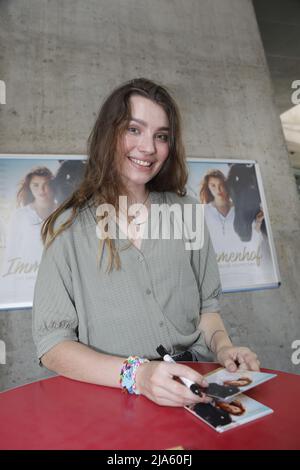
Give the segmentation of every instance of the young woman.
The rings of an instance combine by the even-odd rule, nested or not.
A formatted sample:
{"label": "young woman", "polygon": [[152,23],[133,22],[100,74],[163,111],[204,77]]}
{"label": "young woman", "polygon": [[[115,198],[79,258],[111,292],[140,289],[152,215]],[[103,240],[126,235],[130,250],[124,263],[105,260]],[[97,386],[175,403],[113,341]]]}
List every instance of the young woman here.
{"label": "young woman", "polygon": [[[221,170],[213,169],[207,172],[202,181],[200,189],[200,202],[207,205],[205,207],[206,213],[206,217],[208,224],[213,226],[215,230],[210,230],[210,233],[218,234],[222,239],[223,247],[226,239],[226,243],[231,242],[235,243],[240,241],[238,239],[238,235],[234,230],[234,207],[231,201],[225,177]],[[257,233],[260,232],[261,225],[263,218],[262,210],[257,216],[252,228],[255,229],[252,238],[258,238]]]}
{"label": "young woman", "polygon": [[53,178],[52,172],[46,167],[35,167],[28,172],[21,182],[17,195],[17,208],[12,214],[5,238],[5,246],[3,258],[1,265],[0,293],[0,297],[4,299],[7,304],[14,304],[28,302],[32,299],[37,272],[43,249],[43,244],[41,236],[41,231],[42,223],[57,207],[51,183]]}
{"label": "young woman", "polygon": [[32,266],[39,262],[42,254],[43,246],[41,235],[41,229],[43,221],[56,209],[56,205],[52,188],[51,183],[53,176],[52,172],[46,167],[36,167],[26,174],[21,183],[17,195],[17,208],[12,215],[6,241],[5,260],[3,264],[2,271],[3,275],[10,276],[15,270],[13,266],[21,263]]}
{"label": "young woman", "polygon": [[261,231],[261,224],[264,217],[262,211],[258,214],[252,224],[252,238],[247,242],[242,241],[234,227],[235,213],[235,208],[231,201],[225,177],[221,170],[213,169],[208,171],[201,182],[200,191],[200,202],[204,204],[205,218],[211,237],[218,262],[222,283],[223,290],[229,289],[236,285],[237,278],[240,286],[246,286],[264,279],[266,275],[265,268],[266,268],[265,255],[262,250],[263,244],[263,237]]}
{"label": "young woman", "polygon": [[229,403],[223,402],[218,402],[216,403],[216,407],[228,412],[229,413],[235,416],[240,416],[246,412],[246,410],[243,405],[239,400],[235,400]]}
{"label": "young woman", "polygon": [[[82,185],[43,225],[43,236],[46,244],[36,283],[33,312],[33,330],[40,360],[48,368],[67,377],[82,381],[114,387],[121,387],[131,393],[141,393],[160,405],[181,406],[209,400],[206,396],[198,397],[173,377],[185,377],[205,387],[206,383],[200,374],[184,364],[160,362],[156,349],[161,343],[172,356],[188,352],[192,360],[201,359],[213,350],[218,361],[232,371],[237,369],[236,361],[244,368],[259,370],[257,356],[247,348],[233,346],[227,334],[219,313],[220,282],[215,257],[206,227],[202,247],[188,251],[182,239],[145,236],[146,226],[154,228],[159,234],[163,216],[152,215],[153,206],[184,208],[186,204],[198,208],[197,201],[184,195],[187,176],[178,109],[174,101],[164,88],[146,79],[135,79],[115,89],[102,106],[89,140],[89,156]],[[119,196],[127,197],[128,206],[139,204],[137,209],[127,213]],[[119,235],[114,237],[113,230],[104,231],[113,218]],[[177,222],[171,217],[172,228]]]}

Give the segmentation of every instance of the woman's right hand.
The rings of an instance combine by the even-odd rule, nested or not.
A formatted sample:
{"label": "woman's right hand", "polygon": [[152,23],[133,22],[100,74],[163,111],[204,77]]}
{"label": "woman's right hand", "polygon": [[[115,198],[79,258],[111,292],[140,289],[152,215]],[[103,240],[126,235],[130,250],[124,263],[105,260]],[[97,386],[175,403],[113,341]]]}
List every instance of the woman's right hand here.
{"label": "woman's right hand", "polygon": [[256,216],[255,221],[255,227],[256,231],[260,232],[262,223],[264,219],[264,214],[263,210],[260,210]]}
{"label": "woman's right hand", "polygon": [[169,363],[157,361],[142,363],[138,368],[136,374],[136,383],[137,389],[140,393],[159,405],[166,406],[176,406],[180,407],[194,404],[202,402],[207,403],[212,401],[203,393],[202,397],[195,394],[186,386],[174,379],[177,377],[184,377],[194,382],[203,387],[207,387],[208,384],[202,375],[186,365],[175,363]]}

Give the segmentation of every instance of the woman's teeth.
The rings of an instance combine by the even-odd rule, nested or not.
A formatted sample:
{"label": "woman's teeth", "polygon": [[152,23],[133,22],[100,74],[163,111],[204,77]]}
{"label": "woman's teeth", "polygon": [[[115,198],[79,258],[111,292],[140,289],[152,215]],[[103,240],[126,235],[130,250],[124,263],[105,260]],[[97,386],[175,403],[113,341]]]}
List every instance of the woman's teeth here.
{"label": "woman's teeth", "polygon": [[148,162],[141,160],[135,159],[131,157],[129,157],[133,162],[139,165],[146,167],[150,167],[152,164],[152,162]]}

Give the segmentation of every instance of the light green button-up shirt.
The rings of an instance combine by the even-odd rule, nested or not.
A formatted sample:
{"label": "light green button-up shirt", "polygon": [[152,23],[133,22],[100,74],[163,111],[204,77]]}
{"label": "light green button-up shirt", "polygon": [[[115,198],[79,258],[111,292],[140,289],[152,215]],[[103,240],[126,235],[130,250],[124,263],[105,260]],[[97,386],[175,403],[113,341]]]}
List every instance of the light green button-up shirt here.
{"label": "light green button-up shirt", "polygon": [[[159,357],[155,349],[162,343],[172,355],[189,349],[201,356],[209,357],[209,351],[198,329],[201,313],[219,311],[218,299],[221,288],[216,258],[206,226],[204,232],[204,243],[201,249],[187,250],[183,239],[144,239],[139,251],[133,244],[128,247],[128,240],[117,240],[121,263],[121,269],[107,273],[107,253],[105,248],[101,265],[97,256],[99,240],[96,235],[95,208],[86,207],[79,214],[70,228],[61,233],[43,253],[35,287],[33,310],[33,334],[39,358],[60,342],[67,340],[79,341],[103,353],[121,356],[136,355],[153,359]],[[151,204],[193,204],[194,209],[199,202],[188,196],[180,197],[171,192],[159,193],[154,191],[151,195]],[[69,217],[70,212],[66,211],[57,221],[56,228]]]}

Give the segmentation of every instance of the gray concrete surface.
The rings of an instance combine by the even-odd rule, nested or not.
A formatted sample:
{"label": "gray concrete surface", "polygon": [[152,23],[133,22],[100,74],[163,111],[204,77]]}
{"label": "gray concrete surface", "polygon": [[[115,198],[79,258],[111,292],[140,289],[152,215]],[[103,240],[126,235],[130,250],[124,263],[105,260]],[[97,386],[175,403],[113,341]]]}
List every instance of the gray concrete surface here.
{"label": "gray concrete surface", "polygon": [[[0,152],[45,153],[85,153],[87,137],[102,99],[116,84],[136,76],[145,76],[166,84],[176,97],[182,109],[187,155],[195,157],[258,159],[262,173],[282,279],[282,286],[276,290],[225,295],[222,301],[224,317],[233,339],[240,344],[248,344],[258,352],[263,366],[299,373],[300,367],[291,363],[291,343],[300,337],[300,284],[300,242],[299,205],[278,116],[275,108],[273,92],[251,1],[246,0],[92,0],[85,2],[78,0],[9,0],[0,0],[0,78],[6,82],[7,104],[0,106]],[[31,310],[0,311],[0,337],[7,345],[7,365],[0,365],[0,388],[5,389],[38,379],[46,374],[36,362],[31,335]]]}
{"label": "gray concrete surface", "polygon": [[292,90],[291,86],[292,82],[300,76],[300,4],[299,0],[254,0],[253,2],[263,43],[275,93],[275,102],[280,113],[292,108],[291,95]]}

